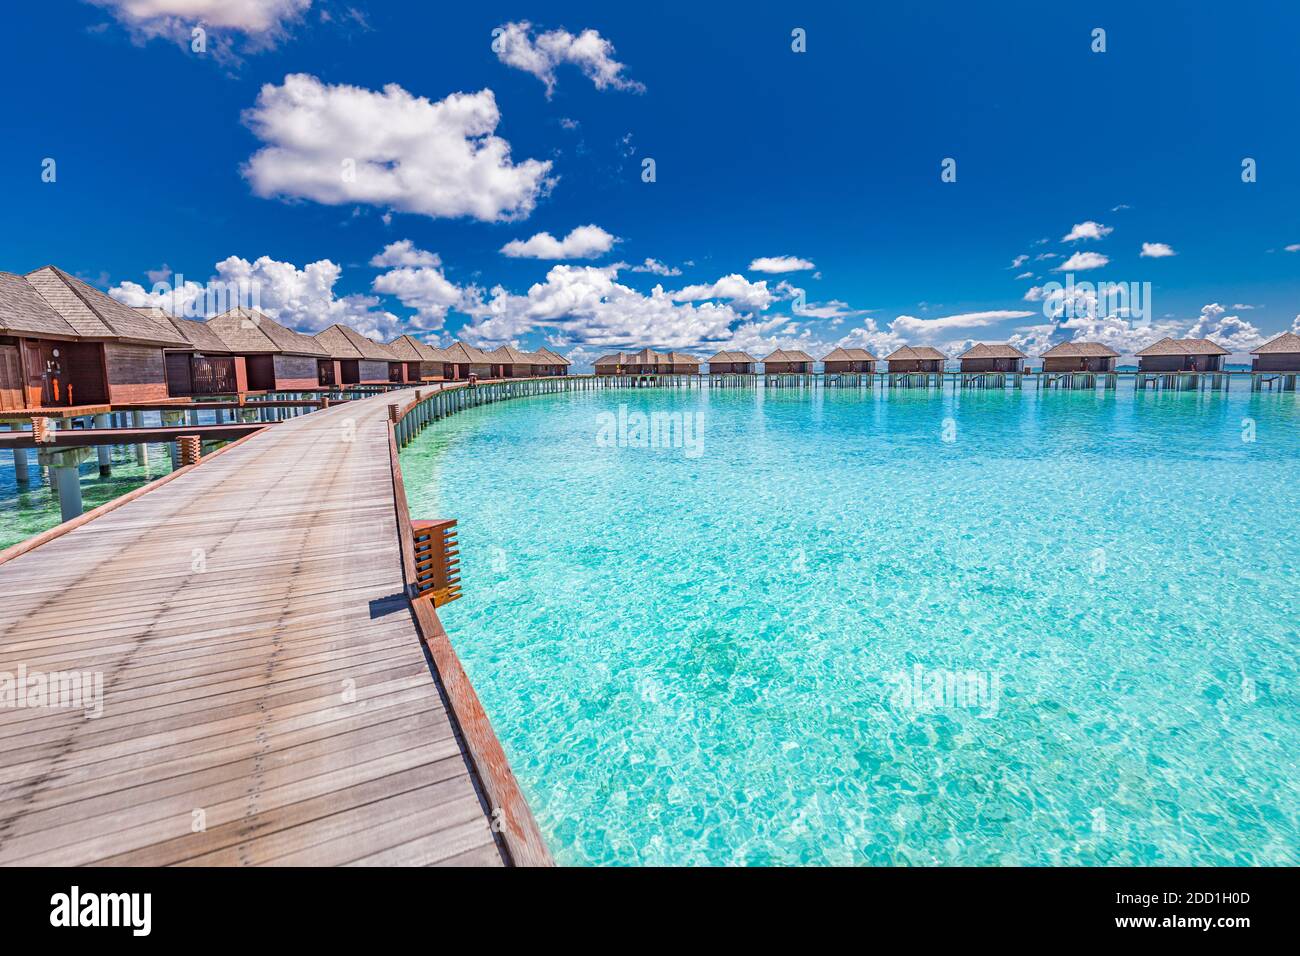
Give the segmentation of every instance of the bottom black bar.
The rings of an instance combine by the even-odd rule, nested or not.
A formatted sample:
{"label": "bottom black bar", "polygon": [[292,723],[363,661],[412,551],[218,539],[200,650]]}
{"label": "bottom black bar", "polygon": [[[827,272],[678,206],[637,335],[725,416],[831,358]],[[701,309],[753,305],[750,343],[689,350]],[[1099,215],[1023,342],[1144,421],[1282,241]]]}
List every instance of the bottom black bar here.
{"label": "bottom black bar", "polygon": [[353,941],[374,943],[376,932],[415,932],[431,944],[470,945],[466,933],[497,941],[510,937],[540,943],[602,938],[611,946],[633,941],[626,931],[691,939],[725,933],[761,937],[768,930],[795,928],[811,936],[834,930],[865,941],[896,933],[933,940],[950,935],[1003,942],[1070,943],[1099,937],[1169,942],[1176,946],[1194,937],[1226,945],[1284,932],[1292,922],[1294,871],[1245,869],[1114,869],[744,870],[546,870],[499,872],[460,870],[0,870],[0,903],[7,944],[31,937],[52,940],[75,933],[83,943],[93,939],[183,941],[206,945],[244,941],[300,946],[317,941],[335,948]]}

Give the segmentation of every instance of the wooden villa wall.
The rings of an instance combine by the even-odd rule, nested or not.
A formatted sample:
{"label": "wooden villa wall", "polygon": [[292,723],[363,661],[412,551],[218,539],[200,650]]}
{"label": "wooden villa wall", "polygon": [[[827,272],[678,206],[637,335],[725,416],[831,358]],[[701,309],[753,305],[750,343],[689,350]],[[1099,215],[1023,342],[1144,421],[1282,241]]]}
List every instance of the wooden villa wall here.
{"label": "wooden villa wall", "polygon": [[1223,356],[1213,355],[1184,356],[1180,355],[1159,355],[1139,357],[1139,370],[1146,372],[1167,372],[1190,371],[1208,372],[1221,370]]}
{"label": "wooden villa wall", "polygon": [[274,380],[274,388],[279,390],[312,389],[318,387],[318,379],[317,361],[316,357],[276,354],[273,358]]}
{"label": "wooden villa wall", "polygon": [[1049,373],[1076,372],[1109,372],[1115,370],[1116,359],[1112,357],[1104,357],[1070,358],[1066,357],[1054,358],[1043,358],[1043,371]]}
{"label": "wooden villa wall", "polygon": [[971,373],[998,372],[1015,372],[1021,370],[1023,360],[1011,358],[974,358],[960,360],[960,371]]}
{"label": "wooden villa wall", "polygon": [[191,366],[192,353],[186,352],[166,351],[164,355],[167,390],[170,397],[185,397],[193,394],[193,384]]}
{"label": "wooden villa wall", "polygon": [[389,381],[388,363],[383,361],[359,359],[356,363],[358,381],[368,383],[383,383]]}
{"label": "wooden villa wall", "polygon": [[1300,353],[1267,353],[1254,357],[1253,370],[1257,372],[1300,372]]}
{"label": "wooden villa wall", "polygon": [[21,355],[16,341],[0,340],[0,410],[15,410],[23,408],[25,404],[25,394]]}
{"label": "wooden villa wall", "polygon": [[767,374],[802,374],[811,372],[811,363],[807,362],[775,362],[770,362],[764,363],[764,372]]}
{"label": "wooden villa wall", "polygon": [[[151,401],[166,398],[165,374],[161,347],[130,346],[113,343],[83,342],[63,342],[64,369],[74,389],[71,404],[98,403],[108,401]],[[107,392],[105,380],[106,370],[108,375]]]}
{"label": "wooden villa wall", "polygon": [[874,371],[874,363],[866,360],[847,360],[845,361],[832,361],[824,363],[824,372],[829,373],[869,373]]}
{"label": "wooden villa wall", "polygon": [[888,371],[892,373],[942,373],[944,362],[935,358],[934,360],[894,360],[887,363]]}
{"label": "wooden villa wall", "polygon": [[[78,393],[77,401],[102,401],[106,399],[116,402],[140,402],[159,401],[167,398],[166,369],[163,349],[158,346],[130,345],[115,342],[103,343],[104,364],[107,372],[109,396],[93,397]],[[74,377],[90,379],[97,360],[89,349],[79,347],[71,350],[73,366],[79,368]]]}

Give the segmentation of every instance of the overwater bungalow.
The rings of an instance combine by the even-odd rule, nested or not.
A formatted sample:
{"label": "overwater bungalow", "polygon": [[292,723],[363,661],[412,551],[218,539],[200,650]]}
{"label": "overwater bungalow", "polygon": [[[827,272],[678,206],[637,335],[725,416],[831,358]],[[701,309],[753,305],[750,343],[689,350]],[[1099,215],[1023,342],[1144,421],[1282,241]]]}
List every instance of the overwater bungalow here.
{"label": "overwater bungalow", "polygon": [[718,352],[708,360],[708,374],[753,374],[758,360],[745,351],[730,351],[724,350]]}
{"label": "overwater bungalow", "polygon": [[1252,367],[1254,372],[1267,372],[1300,373],[1300,335],[1290,332],[1285,332],[1251,352],[1254,357]]}
{"label": "overwater bungalow", "polygon": [[889,373],[943,373],[946,360],[946,356],[937,349],[927,346],[902,346],[886,358]]}
{"label": "overwater bungalow", "polygon": [[958,357],[962,373],[1015,373],[1023,371],[1023,363],[1027,357],[1018,349],[1006,343],[977,343]]}
{"label": "overwater bungalow", "polygon": [[1119,353],[1104,344],[1093,342],[1082,342],[1077,341],[1060,343],[1042,353],[1043,373],[1067,373],[1076,372],[1109,373],[1115,371]]}
{"label": "overwater bungalow", "polygon": [[1137,352],[1140,372],[1222,372],[1224,357],[1232,353],[1208,339],[1174,339],[1166,337]]}
{"label": "overwater bungalow", "polygon": [[537,357],[538,361],[537,367],[539,370],[536,374],[552,377],[567,376],[571,361],[548,348],[544,347],[531,354]]}
{"label": "overwater bungalow", "polygon": [[312,337],[327,353],[327,357],[318,361],[319,385],[323,387],[364,384],[381,384],[404,381],[404,365],[387,347],[342,324],[333,324]]}
{"label": "overwater bungalow", "polygon": [[696,357],[687,353],[669,352],[664,356],[667,360],[667,372],[676,375],[699,375],[701,371],[701,361]]}
{"label": "overwater bungalow", "polygon": [[478,349],[458,341],[446,349],[447,362],[452,370],[452,378],[459,380],[468,379],[471,374],[478,378],[484,379],[494,377],[497,373],[492,357]]}
{"label": "overwater bungalow", "polygon": [[524,378],[531,377],[537,374],[535,370],[538,363],[536,357],[511,346],[501,346],[486,354],[497,369],[497,376],[503,378]]}
{"label": "overwater bungalow", "polygon": [[168,397],[164,347],[187,347],[188,343],[172,325],[142,314],[51,265],[24,275],[0,272],[0,409],[10,411],[46,407],[64,407],[94,404],[158,401]]}
{"label": "overwater bungalow", "polygon": [[812,372],[813,360],[811,356],[801,350],[788,350],[776,349],[762,360],[765,374],[806,374]]}
{"label": "overwater bungalow", "polygon": [[631,367],[635,374],[648,375],[671,372],[672,359],[669,355],[657,352],[648,348],[643,348],[632,355]]}
{"label": "overwater bungalow", "polygon": [[405,366],[404,381],[413,382],[446,380],[453,377],[454,372],[446,352],[442,349],[428,344],[413,337],[408,334],[404,334],[385,345]]}
{"label": "overwater bungalow", "polygon": [[632,374],[631,369],[632,357],[631,353],[617,352],[598,357],[593,364],[595,375],[617,375]]}
{"label": "overwater bungalow", "polygon": [[646,348],[633,353],[623,352],[612,353],[598,358],[594,364],[596,375],[651,375],[662,374],[695,375],[700,374],[700,360],[694,356],[684,353],[674,352],[662,353]]}
{"label": "overwater bungalow", "polygon": [[175,397],[229,395],[237,392],[236,359],[224,341],[203,321],[172,316],[159,308],[143,307],[135,310],[152,318],[169,324],[189,343],[187,348],[165,348],[164,353],[168,396]]}
{"label": "overwater bungalow", "polygon": [[822,358],[824,373],[871,373],[875,371],[875,364],[878,360],[876,356],[866,349],[837,347]]}
{"label": "overwater bungalow", "polygon": [[237,391],[313,390],[321,386],[320,360],[331,358],[326,349],[312,337],[289,329],[259,311],[238,307],[207,320],[207,326],[217,334],[234,356]]}

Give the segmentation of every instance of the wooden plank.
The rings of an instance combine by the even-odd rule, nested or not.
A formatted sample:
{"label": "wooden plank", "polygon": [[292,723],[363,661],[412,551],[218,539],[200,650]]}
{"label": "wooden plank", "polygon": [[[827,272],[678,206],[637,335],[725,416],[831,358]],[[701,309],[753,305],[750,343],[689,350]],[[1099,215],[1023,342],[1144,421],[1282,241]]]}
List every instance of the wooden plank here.
{"label": "wooden plank", "polygon": [[[349,863],[361,859],[504,862],[472,762],[427,662],[417,624],[406,602],[386,417],[388,397],[406,404],[414,393],[397,392],[300,416],[259,431],[202,462],[0,561],[0,669],[93,671],[103,675],[103,716],[88,720],[80,709],[13,708],[0,713],[0,863]],[[193,833],[194,811],[203,810],[207,826]]]}

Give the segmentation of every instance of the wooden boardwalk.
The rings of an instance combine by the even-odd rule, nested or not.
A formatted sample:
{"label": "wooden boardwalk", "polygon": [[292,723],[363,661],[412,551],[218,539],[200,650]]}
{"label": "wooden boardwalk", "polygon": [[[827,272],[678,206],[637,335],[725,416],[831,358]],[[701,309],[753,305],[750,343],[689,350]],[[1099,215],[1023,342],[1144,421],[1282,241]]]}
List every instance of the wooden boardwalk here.
{"label": "wooden boardwalk", "polygon": [[89,720],[81,709],[0,708],[0,864],[499,864],[505,861],[477,780],[431,671],[406,598],[389,460],[387,404],[412,398],[404,392],[351,403],[283,422],[135,500],[0,566],[0,673],[99,672],[103,681],[103,715]]}

